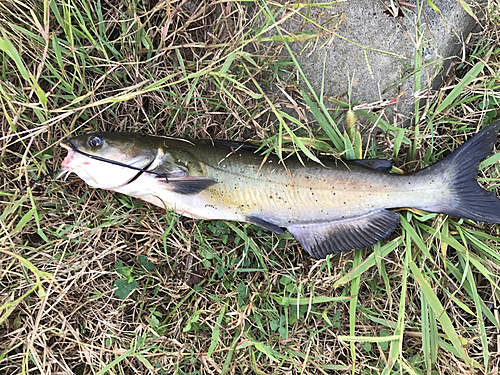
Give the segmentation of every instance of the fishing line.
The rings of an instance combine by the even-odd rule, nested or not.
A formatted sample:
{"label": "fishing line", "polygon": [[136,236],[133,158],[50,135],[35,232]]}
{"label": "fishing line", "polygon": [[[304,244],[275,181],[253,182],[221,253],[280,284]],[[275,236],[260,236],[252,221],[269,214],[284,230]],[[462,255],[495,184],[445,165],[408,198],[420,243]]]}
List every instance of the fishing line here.
{"label": "fishing line", "polygon": [[[136,175],[129,180],[125,185],[127,185],[133,182],[139,178],[143,172],[144,171],[139,171]],[[154,160],[154,158],[144,169],[146,170],[153,164]],[[168,178],[167,181],[168,183]]]}

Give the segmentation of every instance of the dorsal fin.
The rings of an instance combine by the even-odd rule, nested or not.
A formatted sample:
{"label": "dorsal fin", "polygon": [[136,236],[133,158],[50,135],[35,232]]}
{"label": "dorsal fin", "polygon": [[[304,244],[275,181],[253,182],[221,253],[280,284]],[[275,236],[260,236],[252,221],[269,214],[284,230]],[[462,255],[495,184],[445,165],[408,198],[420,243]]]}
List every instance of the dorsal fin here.
{"label": "dorsal fin", "polygon": [[375,170],[383,172],[390,172],[392,168],[392,164],[389,160],[383,159],[359,159],[357,160],[353,160],[351,161],[356,163]]}
{"label": "dorsal fin", "polygon": [[235,151],[238,150],[245,150],[255,152],[259,147],[253,144],[248,142],[244,142],[227,140],[214,140],[213,142],[215,146],[222,146],[230,148]]}
{"label": "dorsal fin", "polygon": [[287,228],[294,238],[299,241],[304,249],[314,258],[321,259],[332,253],[345,252],[357,249],[362,249],[372,245],[391,234],[399,224],[399,215],[394,212],[386,210],[381,210],[350,218],[331,222],[312,224],[307,224],[292,226]]}

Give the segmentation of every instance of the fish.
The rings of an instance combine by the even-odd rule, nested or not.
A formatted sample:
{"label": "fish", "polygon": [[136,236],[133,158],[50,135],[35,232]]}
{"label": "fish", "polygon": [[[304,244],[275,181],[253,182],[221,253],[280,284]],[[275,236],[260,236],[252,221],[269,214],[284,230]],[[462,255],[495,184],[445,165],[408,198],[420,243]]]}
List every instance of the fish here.
{"label": "fish", "polygon": [[400,224],[400,216],[394,209],[412,208],[459,217],[481,222],[500,224],[500,199],[477,183],[478,165],[493,152],[500,128],[500,120],[492,123],[437,163],[418,171],[405,174],[388,173],[392,167],[391,161],[380,159],[345,161],[333,158],[320,158],[321,163],[292,155],[283,161],[276,155],[261,155],[254,144],[227,140],[188,139],[120,132],[97,132],[79,135],[59,143],[68,153],[62,163],[63,174],[75,173],[91,187],[109,190],[135,197],[165,209],[171,209],[184,216],[197,219],[248,222],[277,234],[290,233],[313,258],[322,259],[331,254],[366,248],[389,236]]}

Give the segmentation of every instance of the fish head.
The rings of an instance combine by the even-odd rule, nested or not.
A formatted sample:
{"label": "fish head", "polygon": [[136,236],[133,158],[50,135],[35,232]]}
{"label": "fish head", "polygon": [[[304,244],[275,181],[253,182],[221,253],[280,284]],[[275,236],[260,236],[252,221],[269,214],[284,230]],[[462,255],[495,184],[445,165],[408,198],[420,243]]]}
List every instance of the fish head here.
{"label": "fish head", "polygon": [[75,173],[91,187],[114,190],[123,186],[132,181],[141,173],[141,169],[146,170],[152,166],[159,154],[159,150],[149,143],[147,136],[131,133],[114,133],[101,132],[80,135],[61,142],[60,145],[69,151],[62,164],[63,170],[68,173]]}

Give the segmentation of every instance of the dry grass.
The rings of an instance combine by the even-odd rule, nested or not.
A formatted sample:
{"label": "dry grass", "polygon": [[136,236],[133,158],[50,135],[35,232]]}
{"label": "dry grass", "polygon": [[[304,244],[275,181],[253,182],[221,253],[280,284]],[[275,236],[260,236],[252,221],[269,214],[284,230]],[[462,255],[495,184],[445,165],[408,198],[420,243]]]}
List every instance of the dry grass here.
{"label": "dry grass", "polygon": [[[164,212],[128,197],[90,188],[74,177],[63,183],[42,182],[29,190],[25,186],[36,177],[58,169],[65,154],[56,144],[63,138],[89,130],[135,131],[192,137],[264,140],[280,152],[279,138],[291,137],[277,120],[291,109],[303,114],[309,109],[290,78],[294,68],[280,43],[258,40],[295,10],[286,5],[279,20],[267,17],[262,2],[175,1],[126,3],[121,1],[49,3],[34,1],[0,3],[0,38],[10,41],[18,55],[3,51],[0,92],[2,138],[0,152],[0,373],[5,374],[247,374],[289,374],[378,373],[388,371],[416,373],[477,373],[499,369],[498,283],[500,279],[499,227],[416,212],[401,212],[410,225],[372,249],[336,256],[319,262],[309,258],[289,236],[277,236],[248,225],[218,222],[197,222]],[[398,157],[398,165],[409,171],[440,160],[442,151],[453,148],[479,129],[479,124],[499,116],[498,13],[488,12],[488,27],[478,35],[471,48],[473,57],[461,65],[445,90],[434,96],[417,126],[404,131],[409,143],[397,138],[394,127],[375,136],[377,149],[368,154]],[[480,177],[489,189],[499,189],[499,163],[483,169]],[[449,94],[482,58],[485,65],[455,99]],[[286,122],[296,136],[328,139],[322,131]],[[448,334],[460,336],[466,356],[457,352]],[[451,331],[444,329],[444,316],[452,317]],[[445,312],[436,316],[434,296]],[[125,299],[114,293],[118,284],[118,293],[133,289]],[[334,120],[343,122],[343,111],[339,109]],[[445,109],[431,105],[451,101]],[[290,97],[272,88],[280,85]],[[429,284],[430,291],[424,291],[421,282]],[[276,11],[282,6],[268,3]],[[366,270],[356,273],[358,264]]]}

